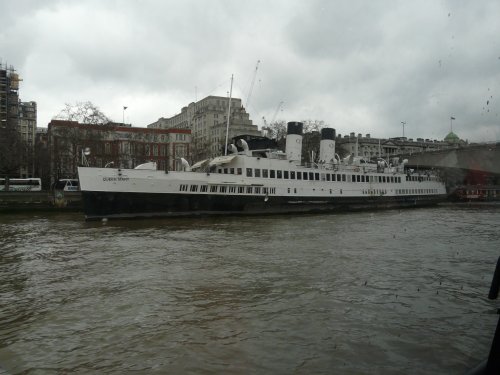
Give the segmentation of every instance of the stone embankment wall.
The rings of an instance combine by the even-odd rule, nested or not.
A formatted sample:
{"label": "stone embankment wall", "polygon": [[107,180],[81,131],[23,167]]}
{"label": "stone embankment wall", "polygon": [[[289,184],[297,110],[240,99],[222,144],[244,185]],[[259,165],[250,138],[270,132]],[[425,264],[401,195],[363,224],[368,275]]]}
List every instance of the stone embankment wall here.
{"label": "stone embankment wall", "polygon": [[82,201],[80,192],[49,191],[33,192],[6,192],[2,191],[0,194],[0,213],[5,212],[28,211],[36,210],[47,211],[78,211],[82,210]]}

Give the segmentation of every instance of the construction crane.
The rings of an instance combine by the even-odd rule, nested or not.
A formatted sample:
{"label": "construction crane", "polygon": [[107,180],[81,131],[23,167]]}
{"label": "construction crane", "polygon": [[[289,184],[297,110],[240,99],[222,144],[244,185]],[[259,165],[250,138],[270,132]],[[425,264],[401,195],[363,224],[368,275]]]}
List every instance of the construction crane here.
{"label": "construction crane", "polygon": [[265,127],[268,127],[268,124],[265,118],[265,116],[262,116],[262,119]]}
{"label": "construction crane", "polygon": [[280,101],[272,118],[271,123],[275,123],[274,122],[276,119],[278,113],[284,103],[283,101]]}
{"label": "construction crane", "polygon": [[249,109],[248,108],[251,96],[257,73],[258,68],[260,63],[260,60],[258,60],[256,64],[256,65],[253,77],[250,88],[248,93],[247,98],[245,105],[245,108]]}
{"label": "construction crane", "polygon": [[262,135],[266,137],[269,137],[269,133],[271,132],[271,129],[268,124],[266,118],[265,120],[265,116],[262,116],[262,120],[264,125],[263,125],[261,129],[262,131]]}

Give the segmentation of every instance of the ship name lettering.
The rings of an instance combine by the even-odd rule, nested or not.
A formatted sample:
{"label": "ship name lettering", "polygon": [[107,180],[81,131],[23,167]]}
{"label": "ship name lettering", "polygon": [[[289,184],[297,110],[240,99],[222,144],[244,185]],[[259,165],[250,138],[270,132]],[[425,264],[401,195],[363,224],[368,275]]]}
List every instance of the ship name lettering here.
{"label": "ship name lettering", "polygon": [[127,177],[103,177],[103,181],[105,182],[110,181],[127,181],[130,179]]}

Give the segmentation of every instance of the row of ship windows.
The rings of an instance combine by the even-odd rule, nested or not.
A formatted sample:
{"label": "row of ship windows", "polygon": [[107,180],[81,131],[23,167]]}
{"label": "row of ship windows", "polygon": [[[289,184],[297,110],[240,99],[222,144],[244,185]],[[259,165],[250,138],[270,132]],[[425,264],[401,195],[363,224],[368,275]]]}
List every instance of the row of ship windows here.
{"label": "row of ship windows", "polygon": [[[214,193],[247,194],[276,194],[276,188],[272,187],[242,186],[212,185],[211,186],[205,185],[194,185],[180,184],[180,191],[185,191],[206,193],[207,192]],[[438,189],[396,189],[396,195],[421,194],[438,194]],[[363,189],[361,194],[368,195],[374,195],[387,194],[387,189]],[[287,192],[291,194],[291,188],[288,188]],[[297,188],[294,188],[294,193],[297,194]],[[332,189],[330,189],[330,194],[332,194]],[[340,189],[340,194],[342,194],[342,189]]]}
{"label": "row of ship windows", "polygon": [[400,195],[411,194],[438,194],[438,189],[396,189],[396,194]]}
{"label": "row of ship windows", "polygon": [[[360,174],[342,174],[328,173],[275,170],[246,168],[246,177],[255,177],[300,180],[325,181],[334,182],[338,181],[347,182],[394,183],[401,183],[401,176],[376,176]],[[219,168],[217,172],[227,174],[242,174],[242,168]],[[405,176],[407,181],[430,181],[432,178],[428,176]]]}
{"label": "row of ship windows", "polygon": [[216,185],[194,185],[180,184],[180,191],[200,192],[204,193],[208,192],[213,193],[252,194],[276,194],[276,188],[272,187],[270,188],[266,187],[248,186],[238,186]]}
{"label": "row of ship windows", "polygon": [[[396,189],[396,195],[401,195],[422,194],[438,194],[438,190],[436,189]],[[387,189],[363,189],[362,193],[366,195],[374,195],[387,194]]]}
{"label": "row of ship windows", "polygon": [[[258,169],[246,168],[246,176],[249,177],[275,178],[280,179],[303,180],[320,181],[329,181],[333,182],[337,181],[350,182],[369,182],[392,183],[401,183],[401,177],[389,176],[370,176],[355,174],[356,175],[342,174],[337,174],[313,172],[287,171],[278,170]],[[219,169],[218,173],[234,174],[235,168],[225,168],[223,169]],[[236,174],[242,174],[241,168],[236,168]]]}

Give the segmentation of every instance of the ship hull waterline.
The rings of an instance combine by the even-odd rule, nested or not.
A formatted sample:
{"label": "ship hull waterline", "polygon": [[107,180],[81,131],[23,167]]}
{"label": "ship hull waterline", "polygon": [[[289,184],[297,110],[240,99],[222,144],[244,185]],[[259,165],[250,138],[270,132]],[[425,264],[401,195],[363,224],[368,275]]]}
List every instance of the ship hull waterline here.
{"label": "ship hull waterline", "polygon": [[154,217],[185,217],[231,215],[261,215],[336,212],[420,207],[436,205],[446,199],[445,195],[374,196],[364,197],[286,197],[240,196],[201,194],[147,193],[91,191],[83,191],[82,195],[86,220],[143,218]]}

